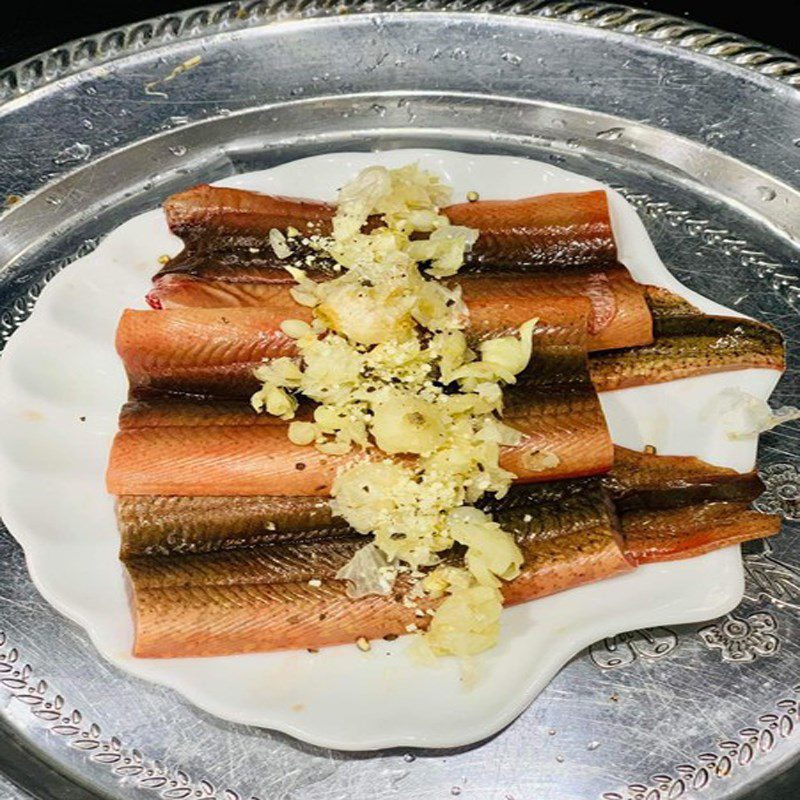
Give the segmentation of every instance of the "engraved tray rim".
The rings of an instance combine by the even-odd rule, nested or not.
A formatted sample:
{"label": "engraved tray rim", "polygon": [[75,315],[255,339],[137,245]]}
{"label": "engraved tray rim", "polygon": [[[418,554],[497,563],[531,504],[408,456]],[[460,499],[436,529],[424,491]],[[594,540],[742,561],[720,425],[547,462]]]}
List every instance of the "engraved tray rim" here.
{"label": "engraved tray rim", "polygon": [[[704,25],[651,11],[603,3],[539,0],[517,3],[506,0],[448,2],[444,0],[372,2],[321,0],[290,2],[221,3],[164,15],[78,39],[27,59],[0,72],[0,107],[36,91],[50,88],[65,78],[132,54],[178,42],[261,25],[276,19],[324,17],[342,13],[357,14],[380,12],[449,12],[527,16],[622,33],[722,61],[729,66],[744,70],[777,85],[800,87],[800,59],[772,47]],[[28,789],[38,795],[45,788],[32,785]],[[157,786],[149,796],[165,796]]]}
{"label": "engraved tray rim", "polygon": [[161,15],[75,39],[20,61],[0,71],[0,105],[61,80],[65,77],[128,55],[175,42],[296,17],[306,19],[345,14],[435,12],[531,16],[622,33],[685,49],[792,86],[800,87],[800,59],[785,51],[740,35],[672,15],[624,5],[578,0],[386,0],[260,0],[241,2],[234,0]]}

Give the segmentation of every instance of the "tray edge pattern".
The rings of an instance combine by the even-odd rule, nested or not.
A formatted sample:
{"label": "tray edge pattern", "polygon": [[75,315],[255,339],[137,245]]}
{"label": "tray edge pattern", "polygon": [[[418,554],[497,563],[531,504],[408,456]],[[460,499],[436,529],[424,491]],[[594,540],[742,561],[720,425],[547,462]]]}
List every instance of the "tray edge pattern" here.
{"label": "tray edge pattern", "polygon": [[213,4],[157,17],[85,37],[47,51],[0,71],[0,105],[82,70],[174,41],[245,28],[291,18],[317,18],[336,15],[418,11],[429,12],[439,11],[529,16],[610,30],[678,47],[718,59],[795,87],[800,87],[800,60],[788,53],[735,34],[668,15],[623,5],[572,0],[431,0],[299,0],[251,0]]}

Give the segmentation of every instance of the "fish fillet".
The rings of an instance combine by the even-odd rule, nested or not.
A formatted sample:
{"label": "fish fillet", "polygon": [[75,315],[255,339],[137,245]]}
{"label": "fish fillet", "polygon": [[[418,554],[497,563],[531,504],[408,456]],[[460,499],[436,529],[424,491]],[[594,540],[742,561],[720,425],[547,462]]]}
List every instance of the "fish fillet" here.
{"label": "fish fillet", "polygon": [[[335,473],[359,455],[325,456],[314,448],[293,445],[287,438],[285,424],[239,422],[244,412],[231,403],[218,403],[193,416],[190,402],[176,405],[173,418],[170,404],[139,406],[150,424],[132,424],[130,408],[123,411],[121,427],[113,443],[107,475],[108,491],[114,494],[201,495],[328,495]],[[613,449],[600,404],[588,375],[585,348],[588,302],[553,298],[549,301],[551,324],[541,320],[534,333],[534,349],[529,366],[505,392],[505,419],[527,436],[519,446],[504,448],[500,464],[524,481],[540,481],[597,474],[608,470],[613,462]],[[233,386],[245,396],[255,389],[251,361],[218,363],[216,373],[201,365],[200,380],[195,382],[197,361],[219,360],[220,352],[202,336],[187,337],[170,347],[163,329],[153,339],[163,347],[164,358],[155,369],[156,347],[131,346],[128,325],[117,339],[136,393],[159,387],[195,395]],[[222,355],[227,358],[230,351],[251,358],[252,347],[228,346],[227,340]],[[542,468],[542,453],[555,456],[554,466]],[[171,312],[137,312],[159,319]],[[189,309],[188,313],[218,314],[217,310]],[[237,309],[237,313],[258,313],[258,309]],[[137,328],[147,338],[151,334],[139,324]],[[214,324],[228,329],[214,317]],[[182,349],[180,360],[173,354]]]}
{"label": "fish fillet", "polygon": [[655,510],[641,509],[628,511],[622,517],[622,527],[628,553],[638,563],[648,563],[693,557],[723,547],[759,538],[771,536],[779,532],[781,523],[779,517],[750,510],[746,503],[718,502],[680,508]]}
{"label": "fish fillet", "polygon": [[[348,643],[361,636],[372,638],[404,634],[410,624],[423,629],[429,620],[404,605],[402,580],[392,595],[351,600],[335,575],[364,542],[364,537],[340,532],[326,540],[301,540],[245,549],[184,555],[136,556],[125,559],[134,589],[137,624],[135,654],[144,657],[201,656]],[[505,529],[514,535],[526,558],[521,575],[503,587],[505,602],[510,605],[627,572],[640,563],[692,556],[742,541],[776,533],[779,519],[750,511],[744,503],[712,502],[658,510],[652,508],[624,511],[619,520],[609,492],[598,478],[514,487],[512,497],[496,501],[495,514]],[[699,461],[688,465],[687,475],[697,477]],[[677,463],[666,470],[676,475]],[[448,559],[458,564],[458,553]]]}
{"label": "fish fillet", "polygon": [[[476,268],[512,266],[518,269],[537,269],[543,267],[571,267],[585,265],[612,264],[616,261],[616,249],[605,190],[547,194],[515,200],[491,200],[452,205],[442,210],[454,224],[477,228],[481,234],[466,259],[468,267]],[[264,195],[246,190],[200,185],[169,198],[164,205],[170,229],[187,242],[187,249],[208,253],[237,249],[244,250],[265,248],[271,228],[285,230],[289,225],[304,233],[329,234],[335,207],[325,203]]]}
{"label": "fish fillet", "polygon": [[[203,552],[279,542],[300,542],[340,536],[351,532],[343,520],[332,515],[326,498],[309,496],[195,496],[129,495],[117,497],[117,516],[121,539],[121,556]],[[755,473],[741,474],[729,469],[714,466],[693,457],[658,456],[615,446],[613,468],[601,478],[601,485],[617,512],[643,508],[657,509],[720,501],[750,502],[762,494],[763,485]],[[586,486],[592,487],[594,479],[516,485],[500,500],[487,495],[478,505],[509,520],[508,515],[530,506],[564,509],[567,497],[580,496]],[[169,419],[169,413],[137,404],[123,413],[128,428],[135,427],[137,419],[143,419],[148,428],[154,418],[160,422]],[[234,419],[238,411],[234,410],[229,415]]]}
{"label": "fish fillet", "polygon": [[[171,657],[321,646],[353,641],[360,636],[371,638],[406,633],[408,624],[423,628],[429,620],[404,605],[402,581],[392,596],[349,599],[344,583],[335,579],[336,573],[366,541],[357,535],[327,540],[176,557],[132,557],[125,562],[135,591],[136,625],[135,655],[146,657]],[[615,518],[602,497],[599,485],[591,491],[549,491],[549,501],[512,511],[503,520],[518,541],[526,558],[522,574],[505,588],[507,603],[516,603],[630,570],[633,565],[622,551]]]}
{"label": "fish fillet", "polygon": [[781,334],[770,325],[744,318],[705,315],[682,299],[664,290],[649,287],[648,299],[653,315],[654,342],[648,345],[591,353],[590,358],[590,371],[598,392],[664,382],[699,375],[750,368],[785,369],[785,350]]}
{"label": "fish fillet", "polygon": [[[642,286],[633,281],[626,268],[618,265],[607,269],[588,267],[565,271],[546,271],[528,274],[499,272],[495,274],[465,275],[457,280],[471,315],[471,329],[490,335],[504,325],[512,329],[518,320],[524,321],[536,313],[536,303],[543,297],[586,296],[591,302],[588,346],[590,350],[603,350],[652,343],[652,319]],[[236,274],[232,271],[224,278],[195,277],[172,273],[160,278],[148,296],[149,303],[157,309],[251,307],[284,309],[291,306],[286,297],[294,281],[284,270],[272,270],[255,277],[244,274]],[[308,310],[295,305],[293,314],[308,319]]]}

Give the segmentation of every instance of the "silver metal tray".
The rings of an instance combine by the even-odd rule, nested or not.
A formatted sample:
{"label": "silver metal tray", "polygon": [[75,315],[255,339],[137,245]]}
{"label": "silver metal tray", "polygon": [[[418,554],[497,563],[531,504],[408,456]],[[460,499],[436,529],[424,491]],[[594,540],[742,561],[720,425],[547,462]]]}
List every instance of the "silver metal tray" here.
{"label": "silver metal tray", "polygon": [[[0,75],[0,280],[0,341],[25,319],[46,279],[134,212],[154,206],[178,187],[323,151],[419,146],[526,155],[551,161],[618,186],[640,211],[662,255],[681,280],[708,296],[779,326],[789,338],[790,369],[777,391],[777,403],[797,401],[800,286],[800,61],[761,46],[684,21],[619,7],[580,2],[460,2],[441,7],[435,3],[345,4],[299,0],[295,3],[235,2],[165,17],[66,45]],[[789,765],[800,753],[800,549],[800,429],[795,425],[763,436],[761,462],[769,487],[761,505],[789,518],[781,537],[746,550],[747,598],[733,614],[705,625],[627,633],[597,644],[571,662],[518,721],[488,742],[453,752],[346,754],[314,749],[277,734],[225,724],[189,706],[170,690],[132,680],[99,660],[85,636],[46,605],[29,583],[21,551],[5,531],[0,538],[0,745],[12,777],[39,796],[220,800],[461,796],[483,800],[662,800],[738,797]]]}

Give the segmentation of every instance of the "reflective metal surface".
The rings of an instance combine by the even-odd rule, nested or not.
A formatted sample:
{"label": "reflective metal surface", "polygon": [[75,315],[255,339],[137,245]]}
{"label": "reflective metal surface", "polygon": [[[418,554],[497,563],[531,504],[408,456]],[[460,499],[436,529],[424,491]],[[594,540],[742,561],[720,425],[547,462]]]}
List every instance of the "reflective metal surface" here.
{"label": "reflective metal surface", "polygon": [[[789,339],[790,369],[774,397],[777,405],[797,399],[800,226],[800,65],[787,56],[679,21],[587,3],[460,4],[458,13],[338,13],[333,5],[240,3],[171,17],[73,45],[0,76],[0,201],[7,205],[0,219],[0,341],[24,319],[46,278],[134,212],[155,205],[177,187],[322,151],[420,146],[527,155],[591,175],[622,189],[638,208],[666,262],[689,287],[779,326]],[[738,797],[795,759],[800,748],[800,527],[800,428],[795,424],[763,436],[761,460],[770,488],[762,504],[789,517],[781,537],[747,551],[748,597],[733,614],[705,625],[634,632],[596,645],[570,663],[518,721],[487,743],[453,752],[343,754],[311,748],[276,734],[228,725],[199,712],[170,691],[125,677],[98,659],[86,637],[45,604],[31,586],[19,548],[5,532],[0,539],[0,728],[75,783],[102,797],[219,800],[460,796],[485,800],[653,800]]]}

